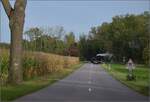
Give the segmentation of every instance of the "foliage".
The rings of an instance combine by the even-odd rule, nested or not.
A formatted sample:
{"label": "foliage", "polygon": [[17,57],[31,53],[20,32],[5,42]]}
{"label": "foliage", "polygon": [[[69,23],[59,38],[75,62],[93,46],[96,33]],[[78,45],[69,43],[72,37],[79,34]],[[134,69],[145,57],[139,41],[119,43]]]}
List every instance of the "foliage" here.
{"label": "foliage", "polygon": [[78,43],[75,42],[75,36],[73,32],[69,32],[66,36],[65,34],[64,42],[65,46],[65,50],[64,54],[66,55],[73,56],[79,56]]}
{"label": "foliage", "polygon": [[41,34],[44,32],[42,30],[36,27],[34,28],[30,28],[29,30],[25,31],[25,33],[24,34],[28,36],[30,41],[32,41],[36,39],[41,36]]}
{"label": "foliage", "polygon": [[0,43],[0,48],[3,48],[7,49],[11,46],[9,44],[5,43]]}
{"label": "foliage", "polygon": [[[36,51],[40,51],[45,52],[58,54],[63,55],[79,56],[78,55],[78,50],[77,46],[74,44],[76,43],[75,40],[75,36],[73,32],[71,32],[67,34],[65,34],[65,32],[63,28],[64,27],[58,26],[56,27],[40,28],[36,27],[28,29],[30,30],[25,31],[24,35],[23,46],[25,50]],[[74,51],[73,54],[69,51],[71,50],[75,50],[73,49],[77,50],[77,51]]]}
{"label": "foliage", "polygon": [[94,56],[98,53],[108,52],[113,53],[115,61],[117,62],[121,62],[123,57],[126,57],[126,59],[131,58],[136,62],[139,63],[147,63],[149,59],[147,55],[148,53],[149,40],[150,36],[148,28],[149,26],[149,20],[150,14],[147,12],[142,13],[144,14],[134,15],[130,15],[128,14],[124,16],[122,15],[113,17],[112,22],[108,23],[106,22],[101,25],[102,26],[92,27],[91,29],[88,36],[87,37],[83,36],[80,37],[79,45],[80,49],[80,56],[85,59],[89,59]]}
{"label": "foliage", "polygon": [[4,49],[0,49],[0,80],[1,84],[6,83],[6,82],[5,78],[6,80],[8,76],[8,69],[9,65],[8,61],[9,63],[9,58],[8,49],[7,51],[4,47]]}
{"label": "foliage", "polygon": [[75,42],[75,36],[73,32],[68,33],[70,34],[65,35],[65,42],[68,49],[72,44],[76,43]]}

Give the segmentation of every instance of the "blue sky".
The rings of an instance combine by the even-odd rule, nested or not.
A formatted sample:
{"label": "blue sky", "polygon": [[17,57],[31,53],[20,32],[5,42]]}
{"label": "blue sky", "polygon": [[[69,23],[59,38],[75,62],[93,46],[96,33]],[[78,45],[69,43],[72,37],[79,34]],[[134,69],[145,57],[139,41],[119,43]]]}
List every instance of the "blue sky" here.
{"label": "blue sky", "polygon": [[[101,24],[104,22],[111,22],[113,16],[119,15],[132,14],[139,14],[149,10],[150,1],[148,0],[132,0],[134,1],[128,0],[121,1],[117,0],[110,0],[102,1],[104,0],[97,1],[99,0],[93,1],[66,1],[47,1],[49,0],[41,1],[43,0],[39,1],[28,0],[28,2],[26,10],[26,15],[25,22],[24,31],[31,27],[40,27],[51,26],[49,27],[56,26],[63,26],[67,33],[68,32],[72,31],[74,32],[77,39],[78,39],[80,34],[84,32],[84,33],[88,33],[88,32],[92,26],[96,26]],[[8,19],[1,4],[0,5],[1,13],[0,11],[1,18],[1,25],[0,42],[10,42],[10,33],[8,23]]]}

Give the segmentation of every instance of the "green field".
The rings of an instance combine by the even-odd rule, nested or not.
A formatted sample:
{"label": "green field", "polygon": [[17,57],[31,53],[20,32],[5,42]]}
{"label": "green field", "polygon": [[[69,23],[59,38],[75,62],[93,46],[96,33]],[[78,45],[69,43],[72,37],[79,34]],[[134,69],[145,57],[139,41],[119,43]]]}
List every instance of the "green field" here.
{"label": "green field", "polygon": [[11,86],[9,85],[5,85],[1,86],[1,97],[2,101],[10,101],[22,96],[32,92],[34,92],[42,88],[52,84],[57,81],[63,78],[71,73],[76,70],[76,69],[81,67],[82,63],[81,64],[75,65],[69,68],[63,69],[61,71],[57,72],[44,76],[41,77],[37,77],[33,79],[26,81],[25,80],[22,84],[18,85]]}
{"label": "green field", "polygon": [[140,93],[145,95],[148,96],[149,94],[149,70],[148,66],[141,65],[137,65],[134,71],[134,75],[136,76],[136,80],[131,81],[127,81],[127,78],[126,77],[128,73],[128,70],[124,67],[126,67],[125,65],[117,64],[111,64],[111,69],[108,69],[108,65],[104,64],[102,65],[104,69],[108,71],[109,73],[110,74],[118,80],[124,84]]}

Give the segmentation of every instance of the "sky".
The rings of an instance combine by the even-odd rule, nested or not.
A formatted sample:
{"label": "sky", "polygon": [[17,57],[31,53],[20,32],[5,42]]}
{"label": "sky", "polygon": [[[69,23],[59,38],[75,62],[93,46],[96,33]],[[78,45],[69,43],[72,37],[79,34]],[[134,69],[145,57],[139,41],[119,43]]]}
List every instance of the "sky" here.
{"label": "sky", "polygon": [[[140,14],[144,12],[145,11],[149,11],[150,7],[150,1],[148,0],[97,0],[92,1],[88,0],[83,1],[85,0],[79,1],[81,0],[71,1],[65,1],[57,0],[59,1],[41,0],[28,0],[27,6],[26,9],[26,14],[24,27],[24,31],[32,27],[48,27],[63,26],[66,32],[71,32],[71,31],[75,33],[76,39],[79,39],[79,36],[84,33],[87,34],[89,31],[91,27],[100,25],[104,22],[111,22],[113,17],[117,15],[136,14]],[[10,33],[8,19],[4,11],[2,4],[0,2],[0,22],[1,24],[0,29],[1,27],[0,34],[0,42],[5,42],[9,43],[10,41]],[[12,6],[14,3],[12,0],[11,2]]]}

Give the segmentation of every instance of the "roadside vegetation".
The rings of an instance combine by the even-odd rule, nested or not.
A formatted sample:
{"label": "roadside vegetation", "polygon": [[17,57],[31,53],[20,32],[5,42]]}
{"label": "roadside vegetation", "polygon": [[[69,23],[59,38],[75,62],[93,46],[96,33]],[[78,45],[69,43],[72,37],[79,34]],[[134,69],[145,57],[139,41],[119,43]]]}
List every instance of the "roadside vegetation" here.
{"label": "roadside vegetation", "polygon": [[1,99],[4,100],[12,100],[16,98],[26,94],[40,89],[46,86],[51,84],[56,81],[61,79],[67,75],[72,72],[77,68],[79,68],[81,64],[80,65],[79,58],[77,57],[71,57],[58,55],[40,52],[31,52],[29,51],[23,52],[23,76],[24,82],[19,85],[11,85],[7,83],[8,74],[9,58],[9,54],[8,49],[0,49],[1,55],[0,54],[0,59],[1,65],[0,63],[1,73],[0,79],[1,83]]}
{"label": "roadside vegetation", "polygon": [[78,68],[80,68],[82,65],[82,63],[78,63],[80,64],[73,65],[68,68],[65,68],[60,70],[56,72],[50,73],[46,75],[42,76],[39,77],[39,76],[33,78],[27,81],[24,81],[22,84],[18,85],[5,85],[1,86],[1,100],[4,101],[11,101],[15,99],[25,95],[32,92],[38,91],[38,90],[54,83],[55,82],[60,80],[70,74]]}
{"label": "roadside vegetation", "polygon": [[[68,68],[71,66],[79,63],[78,52],[77,43],[76,45],[75,37],[73,32],[66,33],[63,28],[64,27],[58,26],[54,27],[42,28],[34,27],[30,28],[26,31],[24,32],[23,36],[24,36],[22,44],[23,48],[22,57],[22,66],[21,71],[23,75],[23,80],[29,80],[37,76],[42,76],[46,74],[58,71],[64,68]],[[10,66],[9,55],[10,57],[10,44],[2,43],[0,43],[0,69],[1,71],[0,76],[1,80],[0,78],[2,84],[6,83],[9,80],[7,80],[11,72],[7,71]]]}
{"label": "roadside vegetation", "polygon": [[150,43],[149,24],[150,13],[145,11],[144,13],[135,15],[136,14],[117,15],[113,17],[111,22],[105,22],[98,26],[92,27],[90,30],[88,35],[84,34],[80,37],[79,44],[80,59],[83,60],[91,60],[92,56],[95,59],[97,54],[108,53],[112,54],[113,56],[109,60],[101,58],[101,62],[102,61],[106,63],[127,63],[130,58],[134,61],[133,62],[137,64],[136,69],[135,67],[134,73],[136,76],[136,80],[134,81],[127,81],[126,77],[128,73],[128,70],[124,67],[127,67],[125,65],[117,64],[112,64],[111,69],[110,71],[104,64],[103,66],[109,73],[124,84],[133,89],[145,95],[148,95],[149,91],[149,69],[150,63],[149,65],[150,56],[149,41]]}
{"label": "roadside vegetation", "polygon": [[130,81],[127,80],[128,69],[126,69],[126,65],[118,64],[111,64],[111,69],[109,69],[107,64],[102,64],[102,67],[110,74],[115,78],[121,82],[122,83],[135,90],[138,92],[147,96],[149,95],[149,74],[150,68],[149,70],[148,66],[142,65],[136,65],[136,67],[134,71],[135,72],[133,72],[136,77],[136,80]]}
{"label": "roadside vegetation", "polygon": [[[58,55],[46,53],[40,52],[35,52],[25,51],[27,52],[23,52],[22,64],[23,66],[23,79],[26,80],[31,79],[38,76],[42,76],[47,74],[59,71],[66,68],[70,68],[73,65],[75,65],[79,63],[79,61],[78,57],[71,57]],[[0,54],[0,59],[1,65],[0,63],[1,72],[0,76],[1,78],[1,82],[2,84],[6,84],[7,82],[8,73],[9,59],[9,51],[6,49],[0,49],[1,55]]]}
{"label": "roadside vegetation", "polygon": [[77,46],[78,46],[76,41],[75,40],[75,36],[73,32],[66,33],[63,28],[64,27],[58,26],[54,27],[42,28],[34,27],[30,28],[26,31],[24,32],[23,37],[22,45],[23,49],[22,54],[22,60],[21,58],[22,64],[20,70],[22,71],[21,75],[23,78],[22,82],[18,84],[13,84],[8,81],[9,78],[12,77],[12,73],[15,73],[9,71],[10,63],[10,49],[11,45],[6,43],[0,43],[0,80],[1,90],[0,88],[1,97],[2,101],[10,101],[32,92],[33,92],[53,83],[54,82],[59,80],[70,74],[70,73],[81,66],[78,55],[79,54]]}
{"label": "roadside vegetation", "polygon": [[149,64],[150,53],[149,46],[150,37],[149,30],[149,23],[150,13],[148,12],[144,12],[144,13],[136,15],[132,14],[120,15],[115,16],[112,18],[112,22],[105,22],[102,24],[98,26],[92,27],[90,31],[89,32],[88,37],[87,34],[81,36],[80,38],[79,45],[80,55],[80,59],[85,60],[90,60],[91,58],[92,57],[99,53],[104,53],[108,52],[113,54],[113,61],[119,63],[121,63],[123,59],[123,56],[127,61],[130,57],[135,62],[139,64]]}

